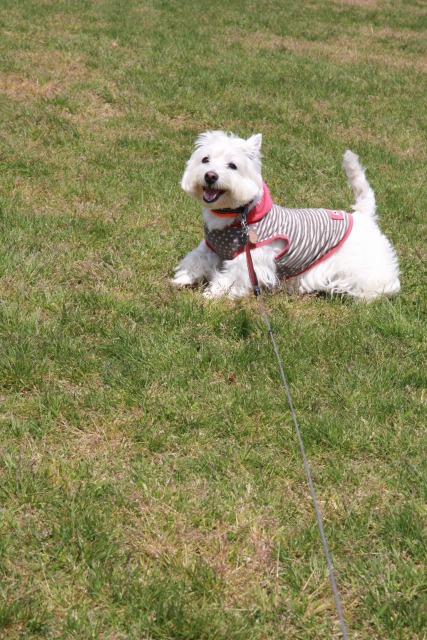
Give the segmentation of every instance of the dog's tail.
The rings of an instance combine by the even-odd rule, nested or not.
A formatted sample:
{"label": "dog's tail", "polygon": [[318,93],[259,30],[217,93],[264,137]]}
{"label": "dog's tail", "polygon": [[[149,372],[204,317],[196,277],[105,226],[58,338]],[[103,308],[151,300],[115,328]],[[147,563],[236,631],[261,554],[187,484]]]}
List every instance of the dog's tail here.
{"label": "dog's tail", "polygon": [[349,183],[353,189],[355,197],[355,203],[352,207],[353,211],[375,217],[376,208],[375,195],[366,178],[364,169],[360,163],[357,155],[348,149],[343,156],[343,166],[347,175]]}

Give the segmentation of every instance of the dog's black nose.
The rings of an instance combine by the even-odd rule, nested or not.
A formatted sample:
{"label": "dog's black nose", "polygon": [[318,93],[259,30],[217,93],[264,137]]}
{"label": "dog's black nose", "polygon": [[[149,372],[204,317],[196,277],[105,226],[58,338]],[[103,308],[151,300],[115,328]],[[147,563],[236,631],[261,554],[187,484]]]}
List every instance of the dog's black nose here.
{"label": "dog's black nose", "polygon": [[217,181],[219,176],[215,172],[211,171],[209,171],[205,173],[204,177],[205,181],[208,185],[212,185],[213,184]]}

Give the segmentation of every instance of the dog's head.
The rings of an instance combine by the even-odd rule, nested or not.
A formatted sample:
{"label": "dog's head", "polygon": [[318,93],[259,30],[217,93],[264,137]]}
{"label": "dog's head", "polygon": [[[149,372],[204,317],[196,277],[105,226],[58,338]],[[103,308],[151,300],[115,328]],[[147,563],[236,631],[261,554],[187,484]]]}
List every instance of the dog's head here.
{"label": "dog's head", "polygon": [[209,131],[200,135],[196,141],[196,148],[188,162],[182,180],[181,185],[184,191],[202,203],[205,208],[210,209],[237,208],[251,201],[262,193],[261,160],[261,150],[262,134],[256,134],[245,140],[222,131]]}

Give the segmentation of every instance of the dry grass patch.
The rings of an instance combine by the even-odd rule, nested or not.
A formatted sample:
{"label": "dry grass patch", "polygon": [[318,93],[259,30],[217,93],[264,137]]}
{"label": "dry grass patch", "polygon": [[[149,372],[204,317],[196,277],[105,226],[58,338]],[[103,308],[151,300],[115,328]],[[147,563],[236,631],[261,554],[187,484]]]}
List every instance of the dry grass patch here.
{"label": "dry grass patch", "polygon": [[[240,524],[226,525],[219,522],[211,528],[195,527],[191,522],[192,518],[169,505],[173,491],[173,484],[169,483],[165,489],[166,496],[160,500],[139,496],[136,490],[132,491],[133,512],[126,518],[128,521],[126,539],[136,553],[141,555],[149,564],[154,560],[161,563],[173,573],[177,570],[194,571],[200,566],[204,566],[214,573],[222,582],[222,607],[227,608],[240,608],[249,610],[264,588],[277,589],[280,580],[277,569],[277,560],[272,549],[277,546],[277,523],[269,522],[265,514],[260,513],[254,518],[251,504],[242,504],[236,514],[236,520]],[[244,517],[241,510],[245,511]]]}
{"label": "dry grass patch", "polygon": [[38,98],[43,97],[50,98],[60,93],[62,89],[61,85],[59,81],[49,81],[40,83],[38,79],[32,79],[20,77],[16,74],[3,74],[0,74],[0,93],[7,95],[10,98],[19,99]]}
{"label": "dry grass patch", "polygon": [[338,6],[351,6],[372,9],[389,8],[391,3],[387,0],[336,0],[332,3]]}
{"label": "dry grass patch", "polygon": [[80,96],[82,107],[75,113],[71,113],[67,110],[62,111],[63,115],[76,125],[82,129],[88,126],[90,127],[92,134],[99,133],[103,133],[104,138],[115,138],[115,132],[108,133],[104,128],[105,121],[124,117],[126,113],[125,107],[103,101],[98,95],[92,91],[81,91]]}
{"label": "dry grass patch", "polygon": [[33,51],[23,51],[17,54],[17,61],[27,75],[49,79],[49,81],[56,81],[64,89],[70,86],[72,83],[85,81],[90,82],[99,75],[96,70],[88,67],[84,56],[75,52],[69,52],[65,51],[40,49]]}
{"label": "dry grass patch", "polygon": [[[18,54],[17,58],[23,69],[22,74],[14,73],[0,73],[0,92],[15,100],[40,99],[52,99],[60,96],[67,97],[75,93],[78,86],[78,102],[71,112],[67,107],[57,111],[58,115],[63,117],[72,124],[84,128],[90,127],[93,133],[100,132],[105,120],[123,117],[126,112],[118,89],[112,79],[105,79],[102,72],[89,67],[84,57],[78,54],[60,51],[49,51],[43,50]],[[102,94],[108,94],[110,98],[109,102],[103,99]]]}
{"label": "dry grass patch", "polygon": [[[412,159],[418,161],[422,160],[426,155],[425,143],[421,137],[415,138],[411,136],[404,130],[400,132],[401,139],[399,139],[399,133],[396,135],[392,135],[386,130],[382,130],[373,126],[362,126],[357,121],[353,121],[349,126],[341,122],[335,122],[334,127],[334,135],[346,145],[350,146],[354,144],[357,145],[364,141],[368,141],[374,145],[380,145],[402,159]],[[328,107],[325,107],[325,112],[320,102],[314,105],[314,111],[322,115],[328,116]],[[330,115],[336,120],[338,111],[330,111]],[[370,169],[368,166],[368,173]]]}
{"label": "dry grass patch", "polygon": [[[351,118],[350,122],[344,123],[341,119],[341,107],[330,100],[318,98],[312,101],[310,110],[294,108],[287,110],[286,121],[299,126],[304,124],[308,127],[316,120],[333,124],[333,135],[343,143],[342,150],[354,147],[355,151],[363,141],[388,149],[400,158],[421,161],[426,157],[426,146],[423,136],[414,136],[412,131],[404,128],[392,131],[388,128],[384,128],[379,121],[382,116],[382,107],[380,99],[376,96],[371,96],[371,103],[375,118],[368,122],[361,122],[356,116]],[[335,202],[334,206],[348,207],[352,204],[351,193],[347,193],[347,202]],[[301,185],[299,192],[301,198],[305,197],[304,189],[310,191],[310,184]],[[342,159],[339,155],[336,159],[336,166],[339,167]],[[343,172],[342,177],[343,186],[347,181]],[[325,182],[328,177],[320,172]],[[371,167],[367,166],[368,173]],[[310,193],[309,200],[313,197]],[[268,163],[268,157],[265,162]]]}
{"label": "dry grass patch", "polygon": [[[56,189],[52,189],[49,178],[45,179],[44,184],[29,177],[16,177],[14,184],[14,191],[19,197],[24,209],[31,212],[36,215],[57,215],[61,217],[70,212],[69,203],[65,201],[63,195]],[[48,155],[46,152],[46,160]]]}
{"label": "dry grass patch", "polygon": [[400,41],[414,41],[421,36],[408,31],[389,29],[378,32],[368,27],[361,28],[364,37],[346,35],[326,41],[313,41],[287,36],[283,37],[262,32],[254,32],[249,39],[246,34],[239,35],[234,33],[229,36],[230,40],[237,42],[247,49],[280,49],[289,50],[295,53],[323,58],[335,64],[359,64],[368,63],[377,65],[381,67],[392,67],[400,69],[411,68],[420,72],[427,72],[427,63],[425,56],[410,54],[400,49],[398,53],[394,52],[389,55],[385,54],[382,46],[378,41],[378,37],[384,37],[388,34]]}

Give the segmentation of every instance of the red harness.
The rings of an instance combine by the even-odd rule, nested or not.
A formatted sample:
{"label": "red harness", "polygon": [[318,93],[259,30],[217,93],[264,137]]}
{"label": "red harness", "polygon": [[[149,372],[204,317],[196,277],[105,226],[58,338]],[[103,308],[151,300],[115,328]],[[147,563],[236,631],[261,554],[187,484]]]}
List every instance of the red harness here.
{"label": "red harness", "polygon": [[[253,224],[258,221],[271,210],[273,203],[267,186],[263,181],[263,194],[259,202],[251,209],[249,211],[246,218],[248,224]],[[236,218],[240,216],[245,206],[246,207],[250,207],[250,203],[236,210],[227,209],[211,210],[212,214],[222,217],[231,217]]]}

